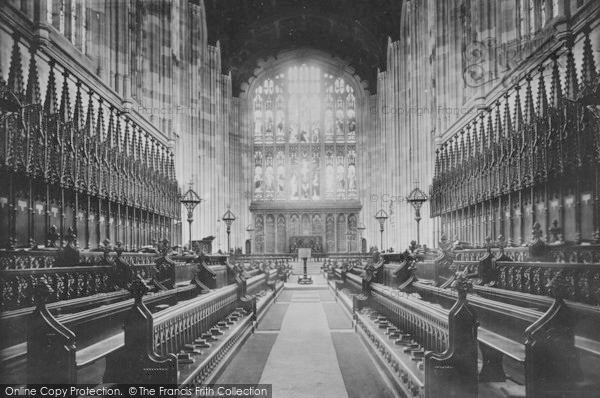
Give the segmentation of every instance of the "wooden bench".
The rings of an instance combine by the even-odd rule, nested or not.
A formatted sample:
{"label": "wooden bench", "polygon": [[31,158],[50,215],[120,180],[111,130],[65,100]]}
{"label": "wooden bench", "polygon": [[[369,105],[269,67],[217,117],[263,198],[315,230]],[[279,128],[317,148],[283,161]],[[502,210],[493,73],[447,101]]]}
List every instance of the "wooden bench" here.
{"label": "wooden bench", "polygon": [[[478,339],[482,357],[482,368],[479,377],[480,381],[493,382],[507,381],[502,358],[507,357],[522,367],[524,385],[522,395],[543,397],[551,391],[571,391],[582,374],[579,367],[579,351],[573,333],[573,320],[569,309],[562,299],[555,300],[546,313],[484,298],[469,294],[469,301],[477,313],[480,325]],[[450,306],[456,299],[456,293],[449,290],[415,282],[411,286],[410,291],[419,293],[425,300],[432,300],[444,306]]]}
{"label": "wooden bench", "polygon": [[[54,316],[45,302],[47,295],[51,294],[51,287],[40,282],[36,287],[37,306],[29,316],[27,323],[26,343],[20,343],[5,352],[11,356],[5,361],[13,361],[25,355],[27,359],[26,379],[28,383],[62,382],[73,384],[77,382],[77,373],[87,366],[120,348],[123,344],[122,323],[134,303],[134,299],[127,299],[75,313]],[[202,291],[195,284],[155,293],[145,298],[145,305],[150,306],[156,312],[168,309],[170,305],[193,298]],[[55,365],[58,360],[61,366]]]}
{"label": "wooden bench", "polygon": [[482,369],[479,376],[480,381],[506,381],[506,376],[502,365],[503,361],[502,357],[503,355],[515,361],[519,364],[524,367],[525,363],[525,345],[483,328],[481,326],[478,330],[478,335],[479,347],[482,353]]}
{"label": "wooden bench", "polygon": [[[199,385],[208,382],[212,374],[217,370],[224,359],[251,330],[259,312],[264,312],[270,300],[270,296],[256,297],[257,293],[266,289],[265,275],[261,274],[246,280],[238,275],[238,284],[225,287],[208,295],[199,297],[174,306],[156,315],[150,313],[143,303],[142,298],[147,289],[141,280],[132,287],[135,303],[124,325],[125,346],[109,356],[104,381],[112,383],[159,384],[167,384],[180,386]],[[282,288],[283,283],[279,282],[278,291]]]}
{"label": "wooden bench", "polygon": [[[379,357],[404,394],[409,397],[477,397],[477,325],[474,311],[466,302],[466,293],[464,300],[456,300],[456,305],[449,310],[442,307],[422,300],[379,283],[370,283],[366,291],[362,278],[349,272],[341,283],[331,283],[343,303],[352,313],[359,330],[373,350]],[[341,276],[341,271],[336,271],[336,275]]]}
{"label": "wooden bench", "polygon": [[[248,310],[238,311],[237,286],[228,286],[212,294],[200,297],[178,304],[163,312],[152,315],[142,301],[143,295],[147,293],[147,285],[139,279],[132,287],[135,302],[123,326],[125,343],[123,348],[108,356],[104,381],[111,383],[166,384],[177,385],[179,378],[179,362],[186,365],[201,363],[203,350],[210,347],[224,334],[223,330],[230,329],[226,319],[244,319],[246,326],[251,322]],[[217,323],[226,321],[222,326]],[[200,374],[204,370],[199,368]]]}
{"label": "wooden bench", "polygon": [[357,326],[397,378],[406,395],[413,397],[476,397],[478,389],[477,378],[477,324],[475,314],[466,301],[466,293],[449,311],[411,297],[394,295],[390,288],[373,282],[370,286],[370,293],[367,297],[355,296],[355,300],[365,301],[361,306],[355,305]]}

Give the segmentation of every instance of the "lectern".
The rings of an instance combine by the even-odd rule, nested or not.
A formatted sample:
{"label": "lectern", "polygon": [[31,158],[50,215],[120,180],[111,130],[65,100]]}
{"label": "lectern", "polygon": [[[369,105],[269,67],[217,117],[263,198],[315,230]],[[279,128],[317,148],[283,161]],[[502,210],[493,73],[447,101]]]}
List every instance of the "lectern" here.
{"label": "lectern", "polygon": [[303,262],[303,275],[302,277],[298,277],[298,284],[311,284],[313,283],[312,278],[311,276],[307,275],[307,261],[311,256],[311,249],[309,248],[299,248],[298,251],[298,258],[301,258]]}

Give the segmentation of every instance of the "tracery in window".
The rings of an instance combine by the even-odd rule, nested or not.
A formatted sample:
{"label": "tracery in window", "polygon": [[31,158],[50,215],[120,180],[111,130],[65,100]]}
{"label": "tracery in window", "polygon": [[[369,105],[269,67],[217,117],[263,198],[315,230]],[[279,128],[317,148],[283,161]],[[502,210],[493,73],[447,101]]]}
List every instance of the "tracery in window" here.
{"label": "tracery in window", "polygon": [[530,34],[534,34],[536,30],[535,21],[535,7],[534,0],[529,0],[529,32]]}
{"label": "tracery in window", "polygon": [[64,0],[59,0],[59,16],[58,29],[61,34],[65,34],[65,5]]}
{"label": "tracery in window", "polygon": [[356,199],[356,101],[354,90],[343,77],[322,71],[319,67],[306,64],[300,64],[288,68],[272,77],[265,78],[255,89],[251,101],[255,163],[254,172],[254,200],[300,201],[311,200],[339,200]]}
{"label": "tracery in window", "polygon": [[540,24],[542,29],[545,26],[546,22],[546,1],[544,0],[540,0]]}
{"label": "tracery in window", "polygon": [[47,10],[46,17],[48,24],[52,25],[53,21],[53,0],[48,0],[47,3]]}
{"label": "tracery in window", "polygon": [[523,37],[526,33],[526,16],[525,1],[527,0],[518,0],[518,19],[519,37]]}
{"label": "tracery in window", "polygon": [[46,20],[51,25],[61,34],[68,38],[73,45],[86,55],[87,52],[87,31],[88,27],[87,8],[87,0],[71,0],[67,4],[66,0],[46,0]]}
{"label": "tracery in window", "polygon": [[77,31],[77,4],[75,0],[71,0],[71,9],[70,14],[71,18],[70,29],[70,39],[72,44],[76,45],[77,43],[76,37]]}

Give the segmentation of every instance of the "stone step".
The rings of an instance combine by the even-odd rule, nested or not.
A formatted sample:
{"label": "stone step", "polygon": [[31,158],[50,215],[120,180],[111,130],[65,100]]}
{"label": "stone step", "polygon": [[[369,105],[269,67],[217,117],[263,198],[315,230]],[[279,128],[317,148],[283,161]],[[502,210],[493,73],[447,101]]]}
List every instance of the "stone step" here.
{"label": "stone step", "polygon": [[177,354],[177,359],[179,364],[190,364],[196,362],[193,360],[195,359],[191,357],[189,353],[182,351],[181,352]]}
{"label": "stone step", "polygon": [[403,352],[407,353],[411,353],[413,351],[417,351],[421,349],[420,345],[417,343],[409,343],[403,350]]}
{"label": "stone step", "polygon": [[410,334],[399,334],[399,335],[398,339],[395,340],[395,344],[398,345],[407,345],[411,343],[412,343],[411,337]]}
{"label": "stone step", "polygon": [[218,328],[212,328],[208,331],[213,335],[211,336],[217,336],[225,334]]}
{"label": "stone step", "polygon": [[183,350],[186,352],[192,352],[198,354],[202,354],[202,351],[194,344],[186,344],[183,346]]}
{"label": "stone step", "polygon": [[195,340],[194,343],[197,347],[203,348],[207,348],[211,346],[207,341],[205,338],[199,338]]}
{"label": "stone step", "polygon": [[229,328],[229,327],[226,321],[221,321],[217,323],[217,328],[218,328],[222,330],[228,330]]}
{"label": "stone step", "polygon": [[419,349],[421,350],[412,351],[412,360],[418,361],[419,360],[423,360],[425,351],[423,350],[425,349]]}

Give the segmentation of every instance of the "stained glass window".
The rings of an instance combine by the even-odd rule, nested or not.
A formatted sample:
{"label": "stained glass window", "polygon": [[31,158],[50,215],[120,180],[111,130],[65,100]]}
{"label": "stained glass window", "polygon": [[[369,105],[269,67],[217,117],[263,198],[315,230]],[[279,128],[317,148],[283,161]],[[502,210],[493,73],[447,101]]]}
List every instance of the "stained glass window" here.
{"label": "stained glass window", "polygon": [[319,67],[305,64],[290,67],[272,77],[266,78],[257,85],[251,98],[253,126],[252,130],[254,145],[254,201],[289,201],[356,200],[356,101],[354,90],[343,77],[322,71]]}

